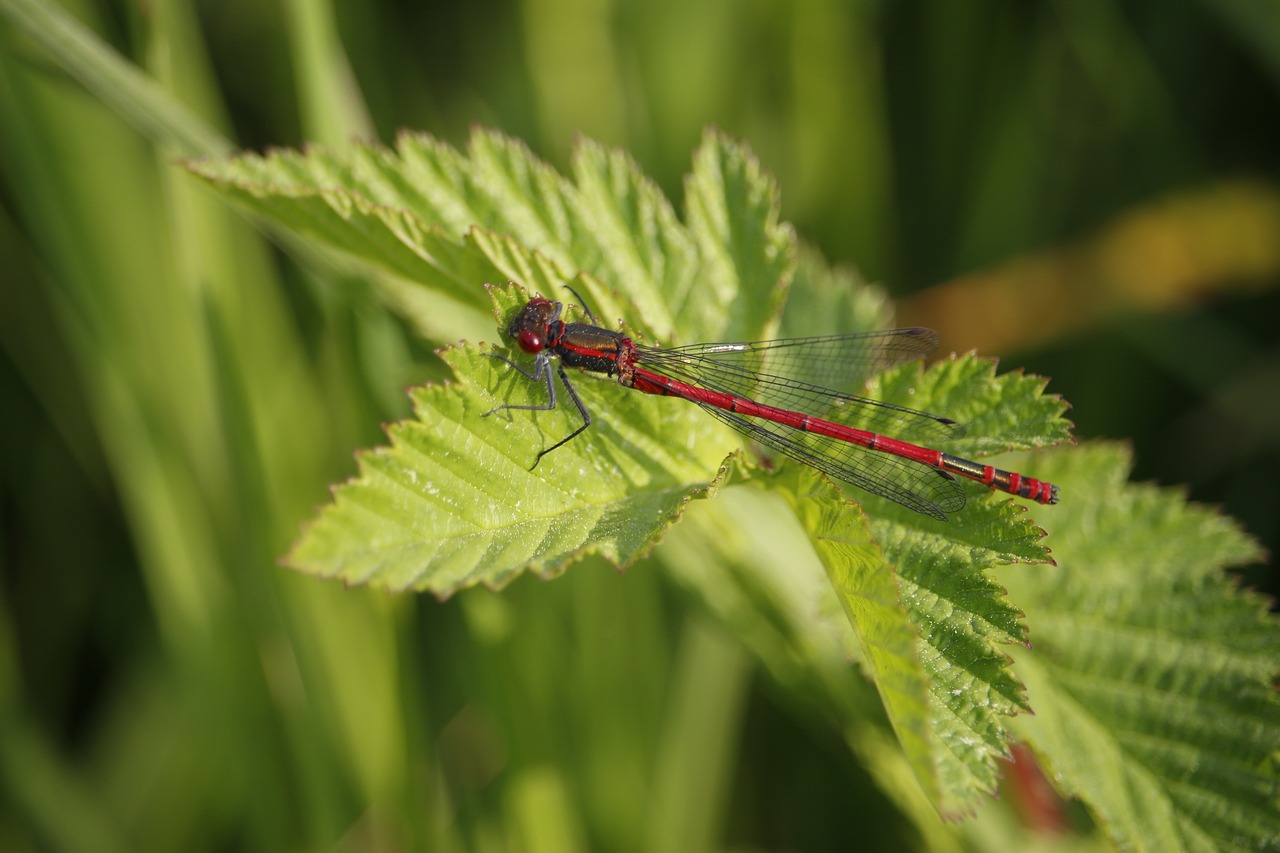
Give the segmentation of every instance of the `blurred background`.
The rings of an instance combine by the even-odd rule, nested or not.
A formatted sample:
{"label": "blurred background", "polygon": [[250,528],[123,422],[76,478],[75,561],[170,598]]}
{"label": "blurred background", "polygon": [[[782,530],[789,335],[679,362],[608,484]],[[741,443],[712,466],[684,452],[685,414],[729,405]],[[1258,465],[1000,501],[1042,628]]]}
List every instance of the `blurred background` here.
{"label": "blurred background", "polygon": [[[125,83],[97,74],[92,94],[24,26],[58,39],[34,0],[0,1],[0,850],[510,849],[515,850],[842,849],[856,836],[870,849],[991,847],[1013,838],[1059,845],[1010,794],[969,824],[947,827],[894,785],[840,712],[867,700],[855,678],[815,687],[761,634],[711,615],[660,552],[622,576],[590,560],[550,584],[526,577],[500,594],[475,589],[446,602],[343,589],[296,576],[275,564],[331,484],[355,473],[352,450],[381,442],[380,424],[408,414],[403,387],[441,374],[430,349],[383,309],[365,282],[301,266],[182,174],[174,159],[218,149],[218,135],[178,139],[111,99],[131,97]],[[678,205],[691,153],[708,124],[748,143],[781,185],[783,212],[807,243],[890,292],[902,323],[938,327],[947,350],[975,349],[1040,374],[1070,402],[1080,436],[1131,442],[1137,479],[1184,487],[1191,499],[1220,505],[1275,553],[1280,517],[1280,9],[1270,0],[1163,0],[947,3],[575,0],[327,4],[319,0],[134,3],[79,0],[59,6],[237,148],[334,144],[420,129],[461,147],[474,124],[509,132],[563,171],[577,134],[626,148]],[[1244,567],[1243,582],[1276,593],[1270,566]],[[89,56],[93,45],[67,37],[64,49]]]}

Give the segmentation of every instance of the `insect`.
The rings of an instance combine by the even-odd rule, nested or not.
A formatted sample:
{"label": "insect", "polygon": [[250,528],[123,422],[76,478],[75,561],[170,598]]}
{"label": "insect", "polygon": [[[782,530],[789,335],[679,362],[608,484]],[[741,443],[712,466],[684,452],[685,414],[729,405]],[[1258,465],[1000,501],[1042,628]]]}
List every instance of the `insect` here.
{"label": "insect", "polygon": [[593,420],[566,373],[567,366],[616,378],[621,385],[645,393],[686,399],[751,439],[840,480],[942,521],[965,505],[965,494],[956,476],[1047,505],[1059,502],[1059,488],[1051,483],[962,458],[905,440],[943,440],[959,431],[955,421],[905,407],[840,392],[799,378],[816,376],[837,385],[931,353],[939,343],[933,330],[919,328],[754,342],[698,344],[667,349],[636,344],[626,333],[603,328],[584,305],[590,323],[561,321],[562,303],[538,296],[530,299],[505,330],[521,350],[535,357],[532,371],[500,354],[494,354],[534,382],[545,382],[548,398],[546,405],[501,405],[484,415],[508,409],[547,411],[558,407],[551,356],[559,358],[557,372],[583,423],[561,440],[539,452],[534,464],[587,429]]}

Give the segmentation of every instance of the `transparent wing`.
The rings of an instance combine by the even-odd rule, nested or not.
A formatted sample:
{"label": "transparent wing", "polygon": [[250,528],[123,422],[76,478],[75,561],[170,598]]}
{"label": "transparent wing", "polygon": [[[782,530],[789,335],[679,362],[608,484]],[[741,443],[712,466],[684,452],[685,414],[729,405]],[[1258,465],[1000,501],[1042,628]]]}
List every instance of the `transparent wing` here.
{"label": "transparent wing", "polygon": [[[668,349],[637,347],[636,361],[647,369],[694,386],[744,397],[759,403],[826,419],[840,424],[909,441],[932,442],[954,437],[962,429],[949,419],[853,394],[871,377],[892,366],[926,356],[937,348],[938,338],[931,330],[915,328],[863,334],[841,335],[758,342],[700,344]],[[964,489],[954,478],[920,463],[761,418],[750,418],[687,396],[713,416],[761,444],[833,477],[942,521],[965,504]]]}
{"label": "transparent wing", "polygon": [[[959,511],[967,501],[962,485],[948,474],[916,462],[815,433],[807,432],[765,419],[746,417],[686,396],[714,417],[761,444],[837,479],[942,521],[947,520],[947,514]],[[672,389],[672,396],[684,396]]]}
{"label": "transparent wing", "polygon": [[963,433],[954,421],[916,410],[866,398],[856,394],[872,376],[892,366],[922,357],[937,349],[937,334],[927,329],[911,328],[882,332],[790,339],[761,342],[699,344],[668,349],[637,346],[637,361],[652,370],[695,385],[741,396],[762,403],[909,441],[942,441]]}
{"label": "transparent wing", "polygon": [[906,328],[886,331],[751,342],[695,344],[656,351],[710,360],[726,366],[735,366],[755,374],[769,374],[840,391],[858,391],[873,376],[895,365],[925,357],[936,351],[940,339],[933,330],[922,328]]}

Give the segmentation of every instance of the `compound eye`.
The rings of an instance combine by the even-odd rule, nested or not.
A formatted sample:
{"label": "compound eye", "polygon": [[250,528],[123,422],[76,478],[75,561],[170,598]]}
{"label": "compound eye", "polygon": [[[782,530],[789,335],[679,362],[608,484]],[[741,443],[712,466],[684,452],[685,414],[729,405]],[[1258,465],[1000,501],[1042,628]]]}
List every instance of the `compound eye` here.
{"label": "compound eye", "polygon": [[524,329],[519,332],[516,338],[516,342],[521,349],[527,353],[532,354],[540,353],[544,348],[544,342],[542,337],[534,331],[528,329]]}

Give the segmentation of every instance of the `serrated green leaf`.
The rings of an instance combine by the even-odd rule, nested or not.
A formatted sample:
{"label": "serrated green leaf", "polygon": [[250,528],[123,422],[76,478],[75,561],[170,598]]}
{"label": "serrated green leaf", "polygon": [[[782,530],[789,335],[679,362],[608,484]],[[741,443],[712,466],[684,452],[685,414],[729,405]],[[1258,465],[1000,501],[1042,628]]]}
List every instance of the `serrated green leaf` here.
{"label": "serrated green leaf", "polygon": [[[777,222],[777,190],[746,150],[717,133],[708,133],[696,156],[687,203],[689,227],[680,224],[669,203],[627,155],[584,140],[574,151],[572,183],[532,156],[524,145],[491,131],[476,130],[465,155],[422,134],[401,134],[395,150],[359,145],[341,157],[317,147],[304,152],[277,150],[263,156],[249,154],[186,163],[188,169],[237,203],[348,256],[476,307],[484,301],[480,283],[516,280],[539,290],[518,260],[531,255],[566,280],[583,271],[626,294],[622,299],[605,287],[589,287],[593,309],[603,318],[643,319],[650,332],[670,340],[680,316],[680,332],[691,340],[723,336],[756,337],[777,314],[789,278],[794,238],[789,228]],[[500,250],[505,242],[495,234],[525,249],[515,258]]]}
{"label": "serrated green leaf", "polygon": [[1082,798],[1117,845],[1138,849],[1280,849],[1280,778],[1276,764],[1280,743],[1280,710],[1273,684],[1280,653],[1280,632],[1261,599],[1236,589],[1221,568],[1261,558],[1256,545],[1231,522],[1210,509],[1188,505],[1177,492],[1124,483],[1129,467],[1128,452],[1116,446],[1093,446],[1076,452],[1046,454],[1040,470],[1068,488],[1088,491],[1090,499],[1065,504],[1043,519],[1056,536],[1059,567],[1032,571],[1001,570],[1000,576],[1027,614],[1035,649],[1016,652],[1015,672],[1024,680],[1037,715],[1011,720],[1013,731],[1032,746],[1062,790]]}
{"label": "serrated green leaf", "polygon": [[[481,130],[462,154],[425,137],[404,134],[394,152],[366,146],[343,161],[318,150],[195,164],[191,169],[240,203],[408,282],[393,304],[425,314],[431,303],[412,288],[476,304],[482,283],[515,279],[525,286],[489,288],[500,329],[534,291],[565,301],[566,319],[580,319],[584,310],[564,290],[571,281],[603,325],[624,317],[636,333],[681,341],[766,338],[774,329],[795,268],[794,237],[778,217],[777,188],[747,151],[714,132],[705,137],[686,185],[685,225],[627,155],[584,142],[575,149],[571,182],[530,156],[521,144]],[[533,465],[539,454],[582,423],[572,405],[545,412],[497,407],[546,405],[546,385],[465,346],[444,353],[458,383],[414,390],[415,418],[389,427],[390,446],[359,455],[360,474],[342,486],[293,548],[289,564],[320,576],[446,595],[469,584],[501,585],[525,569],[552,575],[583,554],[597,553],[624,566],[651,548],[691,498],[711,492],[723,474],[723,456],[738,443],[718,422],[681,400],[650,398],[598,377],[578,376],[574,384],[594,419],[591,431]],[[994,758],[1006,749],[1000,718],[1026,706],[997,644],[1022,640],[1018,615],[982,571],[998,561],[1047,561],[1040,531],[1021,507],[974,484],[970,504],[947,525],[858,493],[870,513],[863,517],[833,487],[806,471],[794,504],[864,645],[862,651],[914,770],[940,810],[959,814],[995,782]],[[962,357],[923,371],[907,365],[881,378],[870,390],[894,402],[972,421],[957,449],[967,453],[1042,445],[1067,437],[1062,402],[1042,394],[1043,382],[1015,374],[996,378],[991,363]],[[809,255],[797,280],[797,303],[824,332],[874,324],[885,303]]]}
{"label": "serrated green leaf", "polygon": [[[579,260],[579,269],[590,269],[599,280],[615,282],[646,282],[648,286],[628,291],[636,318],[643,317],[651,332],[668,339],[677,329],[676,317],[706,310],[694,307],[705,301],[709,292],[700,286],[699,253],[691,235],[680,224],[673,208],[657,187],[645,177],[630,157],[590,142],[576,147],[572,167],[580,191],[578,210],[590,227],[591,245]],[[690,327],[706,326],[692,317]]]}
{"label": "serrated green leaf", "polygon": [[936,748],[934,731],[930,724],[930,679],[920,655],[920,628],[910,619],[896,571],[875,539],[868,518],[825,478],[804,466],[791,465],[774,481],[787,497],[803,528],[811,534],[815,550],[858,638],[862,654],[895,732],[919,778],[935,803],[946,796],[935,774],[924,769],[933,767]]}
{"label": "serrated green leaf", "polygon": [[[518,279],[531,291],[562,296],[570,279],[600,318],[630,317],[638,331],[670,337],[678,327],[692,340],[736,324],[758,331],[773,321],[790,275],[793,237],[777,220],[777,190],[748,152],[717,133],[709,133],[695,158],[688,203],[690,227],[682,226],[668,202],[626,155],[585,141],[574,151],[572,183],[530,155],[525,146],[497,134],[477,130],[464,155],[421,135],[403,134],[393,152],[374,146],[357,147],[343,159],[319,149],[189,163],[190,169],[239,203],[348,255],[458,300],[475,304],[484,281]],[[338,491],[332,519],[323,514],[294,549],[291,562],[324,575],[446,592],[471,582],[500,583],[521,549],[499,537],[480,548],[486,521],[457,527],[464,515],[409,519],[393,510],[406,507],[395,476],[429,477],[441,473],[408,451],[434,435],[407,421],[392,428],[392,448],[362,457],[362,476]],[[538,471],[578,464],[600,469],[599,449],[611,432],[627,436],[626,450],[606,462],[645,484],[663,483],[667,515],[680,500],[708,487],[720,457],[703,454],[697,472],[681,468],[683,479],[657,474],[670,447],[686,448],[722,430],[687,406],[640,401],[613,385],[600,400],[598,382],[588,381],[582,396],[597,414],[590,441],[557,451]],[[658,524],[601,540],[598,527],[584,528],[592,537],[564,546],[532,548],[524,564],[536,570],[558,571],[573,556],[595,550],[625,564],[644,551],[662,527]],[[509,395],[546,394],[505,366],[500,379],[486,361],[484,387]],[[492,423],[535,420],[573,430],[566,413],[506,412]],[[488,500],[485,481],[496,477],[494,459],[475,458],[472,500]],[[419,420],[440,419],[449,408],[431,390],[416,398]],[[528,295],[525,291],[494,291],[500,316],[508,317]],[[356,519],[363,504],[383,519],[375,534],[362,539]],[[395,291],[395,306],[425,313],[429,303],[404,289]],[[527,436],[509,449],[533,462],[545,436]],[[562,532],[564,507],[545,508]],[[467,558],[488,561],[488,566],[464,571],[460,566]],[[626,284],[625,292],[604,287],[600,280]],[[477,376],[458,373],[465,387]],[[490,401],[486,412],[512,396]]]}
{"label": "serrated green leaf", "polygon": [[778,189],[753,156],[717,133],[710,132],[695,155],[693,175],[686,181],[686,221],[701,252],[700,288],[712,296],[701,303],[716,315],[701,315],[703,340],[752,340],[770,337],[790,282],[795,253],[795,238],[790,226],[778,223]]}
{"label": "serrated green leaf", "polygon": [[[360,476],[336,489],[334,499],[290,553],[286,562],[304,571],[353,583],[371,583],[393,589],[427,590],[442,596],[476,583],[498,588],[523,569],[553,575],[578,558],[592,552],[624,565],[648,550],[689,501],[713,488],[721,453],[701,451],[688,437],[703,434],[684,418],[654,415],[652,399],[629,393],[616,402],[617,418],[601,419],[590,442],[573,442],[529,471],[538,449],[574,427],[563,417],[539,418],[530,412],[502,412],[487,418],[482,415],[503,402],[502,392],[537,392],[514,384],[504,364],[470,349],[454,349],[441,354],[463,380],[456,385],[429,385],[413,390],[415,418],[389,428],[390,447],[359,454]],[[583,383],[580,392],[587,403],[602,408],[603,394],[622,390],[607,383]]]}
{"label": "serrated green leaf", "polygon": [[[1007,755],[1008,741],[1004,718],[1030,708],[1001,646],[1026,641],[1019,610],[1006,602],[1003,588],[985,575],[984,570],[1007,562],[1048,562],[1042,532],[1023,505],[973,484],[967,506],[946,522],[925,518],[898,505],[851,489],[846,500],[806,484],[792,503],[853,623],[888,714],[917,776],[944,815],[968,813],[998,783],[998,759]],[[910,364],[887,372],[871,385],[888,400],[948,415],[960,407],[978,428],[1018,419],[1033,426],[1011,432],[1005,445],[1031,446],[1047,439],[1045,427],[1064,409],[1060,400],[1042,394],[1043,383],[1015,374],[995,377],[991,362],[967,356],[950,358],[925,369]],[[971,428],[963,440],[971,447],[987,446],[986,436]],[[848,500],[867,508],[865,517]]]}
{"label": "serrated green leaf", "polygon": [[1071,441],[1071,424],[1062,417],[1068,406],[1057,395],[1044,395],[1045,379],[1015,371],[996,376],[996,361],[971,355],[943,358],[921,374],[912,366],[882,374],[871,386],[871,395],[903,405],[922,409],[958,421],[964,432],[951,439],[945,449],[955,454],[984,456],[1009,450],[1021,450],[1048,446]]}

